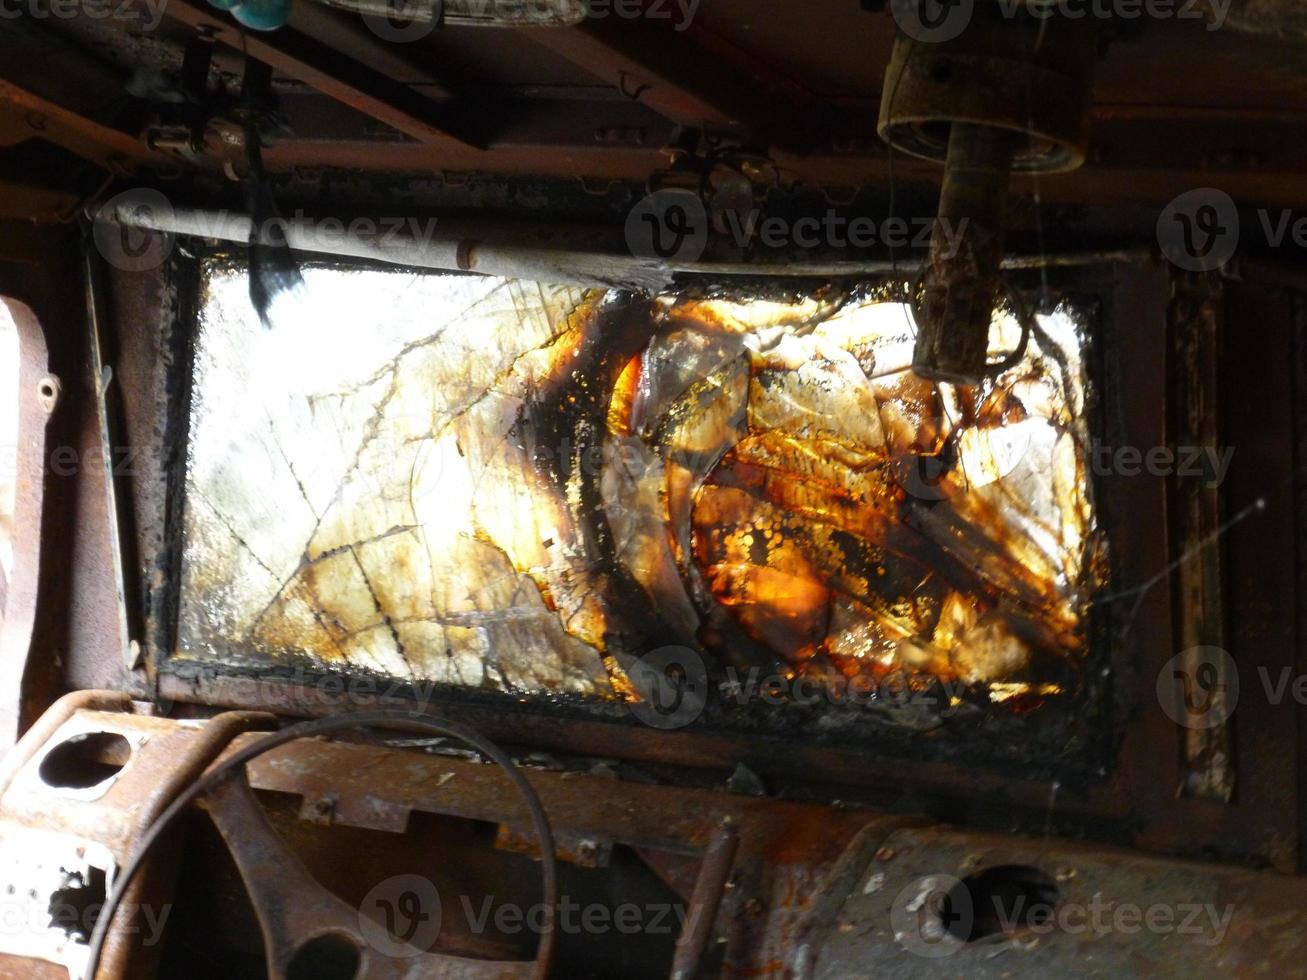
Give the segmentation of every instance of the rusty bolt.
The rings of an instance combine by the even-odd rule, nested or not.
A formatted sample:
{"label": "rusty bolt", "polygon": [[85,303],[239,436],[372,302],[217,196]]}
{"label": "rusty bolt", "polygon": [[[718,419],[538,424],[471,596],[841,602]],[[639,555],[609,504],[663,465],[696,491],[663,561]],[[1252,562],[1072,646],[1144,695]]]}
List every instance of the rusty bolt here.
{"label": "rusty bolt", "polygon": [[336,808],[336,799],[331,796],[324,796],[311,801],[306,801],[306,807],[302,812],[303,818],[310,822],[329,826],[333,821]]}

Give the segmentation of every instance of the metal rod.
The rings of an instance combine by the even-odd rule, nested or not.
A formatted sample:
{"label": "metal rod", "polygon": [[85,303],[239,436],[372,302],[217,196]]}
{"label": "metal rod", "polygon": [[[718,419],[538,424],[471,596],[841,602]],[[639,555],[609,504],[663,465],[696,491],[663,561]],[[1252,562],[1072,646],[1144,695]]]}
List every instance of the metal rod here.
{"label": "metal rod", "polygon": [[[464,237],[431,237],[419,240],[405,231],[371,238],[345,231],[325,232],[321,223],[296,217],[282,223],[289,246],[295,250],[414,268],[470,272],[550,283],[639,290],[655,293],[670,287],[678,275],[722,277],[856,278],[894,276],[910,279],[916,274],[913,266],[882,260],[803,261],[778,263],[740,262],[674,262],[571,248],[527,247],[509,243],[486,242]],[[247,245],[253,223],[247,214],[179,207],[162,210],[123,199],[98,218],[162,233],[210,239]],[[1015,270],[1149,261],[1149,252],[1141,249],[1057,255],[1008,257],[1001,262],[1004,269]]]}
{"label": "metal rod", "polygon": [[122,662],[127,671],[134,670],[141,665],[142,649],[134,627],[136,606],[133,574],[128,567],[124,528],[134,525],[123,508],[130,497],[119,494],[116,460],[116,451],[126,444],[115,439],[116,419],[112,409],[110,388],[113,378],[113,369],[105,360],[102,320],[103,291],[97,254],[88,233],[83,245],[86,303],[91,361],[94,383],[106,502],[106,517],[111,545]]}
{"label": "metal rod", "polygon": [[712,937],[712,932],[725,891],[730,878],[739,841],[736,831],[728,822],[717,830],[705,853],[692,896],[689,917],[677,942],[671,976],[672,980],[693,980],[698,974],[701,963]]}
{"label": "metal rod", "polygon": [[929,380],[969,385],[978,384],[987,373],[989,336],[993,314],[1002,294],[1001,273],[1006,209],[1011,165],[1018,138],[1015,133],[983,125],[953,123],[949,136],[946,174],[923,282],[913,372]]}

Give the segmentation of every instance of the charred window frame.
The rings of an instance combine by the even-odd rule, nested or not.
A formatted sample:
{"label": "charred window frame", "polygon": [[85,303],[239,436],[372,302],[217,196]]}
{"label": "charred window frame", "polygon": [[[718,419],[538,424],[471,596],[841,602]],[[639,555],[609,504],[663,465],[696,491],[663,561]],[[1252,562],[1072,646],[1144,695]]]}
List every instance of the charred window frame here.
{"label": "charred window frame", "polygon": [[162,275],[172,299],[161,312],[167,362],[164,369],[159,465],[162,490],[154,499],[158,511],[156,525],[163,533],[155,540],[141,540],[145,629],[144,662],[156,688],[176,645],[182,563],[186,465],[194,363],[194,344],[199,325],[202,250],[193,248],[173,248],[163,266]]}

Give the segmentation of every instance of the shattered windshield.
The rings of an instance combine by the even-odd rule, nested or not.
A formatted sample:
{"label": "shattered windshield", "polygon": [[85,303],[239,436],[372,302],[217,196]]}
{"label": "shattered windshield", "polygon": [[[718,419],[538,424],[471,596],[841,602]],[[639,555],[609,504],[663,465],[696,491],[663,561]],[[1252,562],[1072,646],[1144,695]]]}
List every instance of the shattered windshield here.
{"label": "shattered windshield", "polygon": [[[650,297],[471,276],[308,268],[305,291],[265,329],[250,309],[244,274],[214,262],[208,266],[192,393],[177,657],[234,664],[295,662],[514,694],[566,694],[608,700],[634,698],[629,672],[635,659],[673,643],[698,652],[715,676],[754,669],[827,687],[894,674],[913,684],[952,683],[996,704],[1037,706],[1073,685],[1089,648],[1085,609],[1102,576],[1086,455],[1084,337],[1073,310],[1039,316],[1023,360],[976,390],[924,382],[908,371],[914,331],[905,307],[872,288],[771,298],[677,295]],[[1006,348],[1017,347],[1021,331],[1010,316],[997,331]]]}

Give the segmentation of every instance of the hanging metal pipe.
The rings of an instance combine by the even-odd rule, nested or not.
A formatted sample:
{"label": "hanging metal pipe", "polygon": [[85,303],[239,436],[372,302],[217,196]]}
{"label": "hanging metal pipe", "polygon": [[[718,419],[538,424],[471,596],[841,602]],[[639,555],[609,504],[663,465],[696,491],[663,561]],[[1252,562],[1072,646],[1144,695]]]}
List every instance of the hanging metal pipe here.
{"label": "hanging metal pipe", "polygon": [[1010,131],[983,125],[954,123],[951,128],[945,174],[938,214],[922,284],[913,367],[915,373],[929,380],[969,385],[979,384],[987,372],[990,325],[1003,291],[1001,276],[1010,168],[1020,137]]}
{"label": "hanging metal pipe", "polygon": [[[508,242],[483,241],[459,236],[415,236],[405,231],[368,236],[343,230],[328,230],[324,222],[295,218],[283,223],[290,248],[328,256],[350,258],[409,268],[469,272],[548,283],[659,292],[670,287],[677,276],[738,277],[770,276],[821,279],[864,279],[909,275],[905,265],[884,260],[830,260],[767,262],[672,262],[571,247],[528,247]],[[253,224],[249,215],[195,208],[146,206],[129,199],[119,199],[96,216],[98,220],[154,232],[248,245]],[[1004,270],[1149,261],[1149,252],[1141,249],[1050,255],[1003,257]]]}

